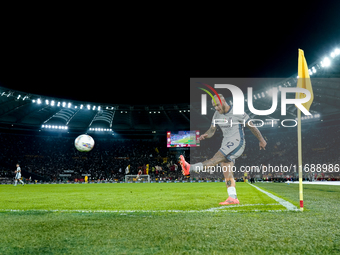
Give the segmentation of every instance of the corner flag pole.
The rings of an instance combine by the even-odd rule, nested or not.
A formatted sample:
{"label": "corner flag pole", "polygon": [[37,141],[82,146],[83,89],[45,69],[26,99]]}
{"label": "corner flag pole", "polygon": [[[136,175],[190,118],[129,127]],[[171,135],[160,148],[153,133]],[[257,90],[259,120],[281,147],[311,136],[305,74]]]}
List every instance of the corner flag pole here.
{"label": "corner flag pole", "polygon": [[301,110],[299,109],[297,109],[298,121],[298,158],[299,184],[299,194],[300,206],[300,210],[303,211],[303,186],[302,179],[303,181],[302,163],[302,148],[301,129]]}
{"label": "corner flag pole", "polygon": [[[312,87],[308,70],[308,66],[306,60],[304,56],[304,51],[300,49],[299,48],[298,65],[298,78],[297,87],[306,89],[310,92],[311,96],[310,100],[308,102],[301,104],[306,108],[309,112],[309,110],[314,98],[313,93]],[[299,180],[299,193],[300,205],[300,209],[302,212],[304,208],[303,201],[303,186],[302,182],[303,178],[302,151],[302,147],[301,126],[301,111],[298,107],[297,109],[298,127],[298,158]],[[296,92],[296,99],[299,98],[303,98],[307,96],[303,93],[298,92],[297,94]]]}

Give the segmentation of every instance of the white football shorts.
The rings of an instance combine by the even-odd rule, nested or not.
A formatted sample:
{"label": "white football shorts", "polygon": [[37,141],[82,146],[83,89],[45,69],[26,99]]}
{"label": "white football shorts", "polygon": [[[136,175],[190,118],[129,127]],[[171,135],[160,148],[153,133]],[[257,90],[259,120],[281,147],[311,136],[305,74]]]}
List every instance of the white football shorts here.
{"label": "white football shorts", "polygon": [[223,138],[220,150],[228,161],[235,163],[235,159],[241,156],[245,148],[245,140],[242,136],[242,138],[238,137],[234,138],[230,137],[232,138]]}

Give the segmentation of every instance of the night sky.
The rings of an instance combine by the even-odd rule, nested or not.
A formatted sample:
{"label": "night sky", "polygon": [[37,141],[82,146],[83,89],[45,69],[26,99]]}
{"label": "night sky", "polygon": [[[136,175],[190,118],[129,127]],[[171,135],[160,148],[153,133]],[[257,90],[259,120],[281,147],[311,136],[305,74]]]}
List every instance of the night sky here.
{"label": "night sky", "polygon": [[183,26],[174,25],[157,27],[150,25],[160,23],[156,18],[145,24],[137,22],[132,30],[118,28],[114,25],[107,29],[90,31],[88,27],[70,31],[62,30],[54,31],[58,24],[44,32],[27,30],[25,35],[20,34],[20,40],[3,48],[1,60],[0,86],[37,94],[75,100],[115,104],[144,104],[189,103],[189,77],[289,77],[297,72],[298,48],[304,49],[307,63],[312,63],[321,59],[335,48],[340,46],[340,1],[311,1],[305,4],[283,1],[274,3],[268,7],[266,3],[260,4],[256,1],[250,5],[242,2],[238,8],[229,6],[221,8],[217,6],[210,10],[204,8],[199,11],[192,10],[186,13],[189,24],[183,19]]}

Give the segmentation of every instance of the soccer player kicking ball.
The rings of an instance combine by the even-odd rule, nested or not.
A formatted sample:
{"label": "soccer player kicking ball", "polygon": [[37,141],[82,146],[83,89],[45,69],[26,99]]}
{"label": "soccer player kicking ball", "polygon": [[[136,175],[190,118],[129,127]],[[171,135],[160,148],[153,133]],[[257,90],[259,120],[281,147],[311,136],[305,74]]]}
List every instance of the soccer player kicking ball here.
{"label": "soccer player kicking ball", "polygon": [[198,139],[202,140],[212,137],[216,130],[216,124],[218,124],[222,130],[223,136],[221,147],[211,159],[191,165],[185,161],[184,156],[180,154],[180,164],[184,175],[189,175],[191,171],[198,172],[213,166],[214,167],[219,163],[224,174],[227,190],[229,196],[226,201],[219,203],[221,205],[240,204],[236,194],[235,182],[232,169],[235,163],[235,159],[242,155],[245,148],[245,144],[244,125],[246,125],[256,137],[259,141],[259,150],[265,149],[267,143],[262,136],[260,132],[249,119],[249,116],[245,113],[242,115],[232,115],[232,107],[227,104],[222,94],[219,94],[222,104],[220,102],[215,94],[215,100],[211,102],[216,111],[213,117],[212,124],[208,131],[201,135]]}
{"label": "soccer player kicking ball", "polygon": [[21,169],[19,165],[20,164],[16,164],[17,170],[14,172],[16,173],[15,180],[15,185],[13,186],[17,186],[17,182],[19,179],[19,181],[23,186],[24,184],[24,183],[21,179]]}

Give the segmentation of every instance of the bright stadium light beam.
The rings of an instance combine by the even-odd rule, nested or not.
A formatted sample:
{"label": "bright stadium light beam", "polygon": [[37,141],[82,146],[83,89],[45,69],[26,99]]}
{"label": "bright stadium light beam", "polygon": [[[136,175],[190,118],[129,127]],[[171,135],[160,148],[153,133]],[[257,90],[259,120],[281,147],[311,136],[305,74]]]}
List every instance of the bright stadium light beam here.
{"label": "bright stadium light beam", "polygon": [[340,49],[338,48],[337,47],[334,51],[335,56],[336,56],[340,55]]}
{"label": "bright stadium light beam", "polygon": [[322,62],[323,66],[325,67],[329,67],[331,64],[331,62],[329,58],[327,57],[325,57]]}

